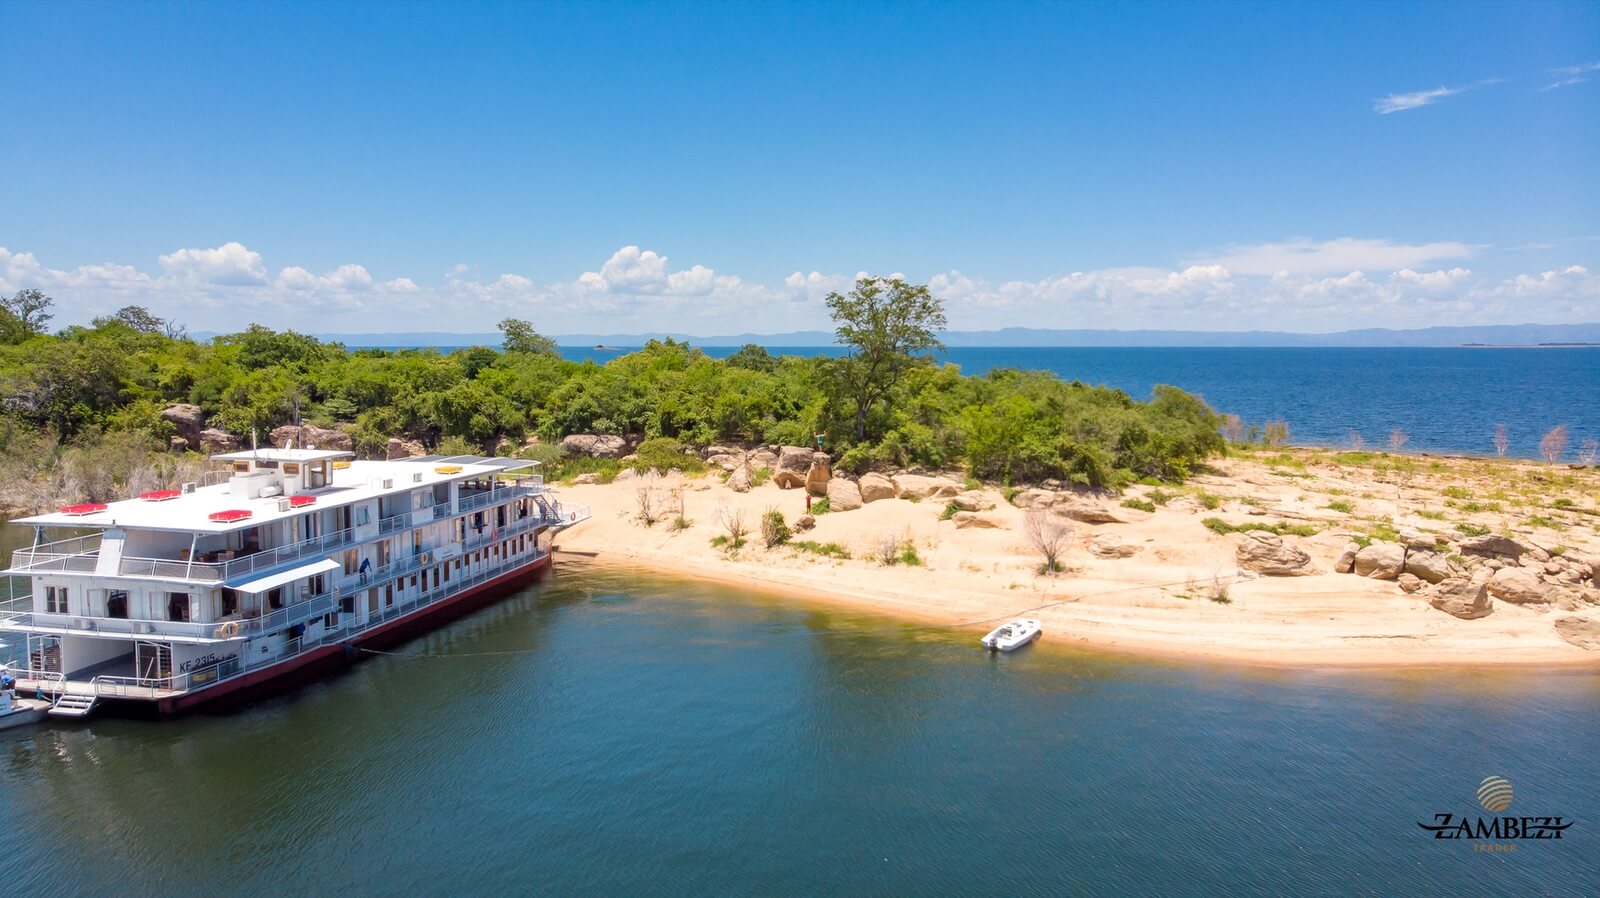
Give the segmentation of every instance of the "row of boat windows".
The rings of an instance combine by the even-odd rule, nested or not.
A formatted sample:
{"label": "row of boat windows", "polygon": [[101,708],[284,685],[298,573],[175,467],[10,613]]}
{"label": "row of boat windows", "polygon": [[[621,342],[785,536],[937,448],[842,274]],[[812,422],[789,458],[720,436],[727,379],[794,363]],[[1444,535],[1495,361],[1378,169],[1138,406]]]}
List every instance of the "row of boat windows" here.
{"label": "row of boat windows", "polygon": [[[403,597],[407,590],[425,593],[449,585],[452,575],[459,577],[464,566],[472,566],[492,564],[516,557],[536,547],[536,537],[530,534],[520,536],[481,550],[466,553],[460,557],[385,583],[380,587],[375,586],[367,590],[367,612],[371,614],[394,605],[397,597]],[[342,598],[340,611],[326,615],[323,622],[326,627],[336,627],[339,613],[354,614],[356,610],[357,595],[347,595]]]}

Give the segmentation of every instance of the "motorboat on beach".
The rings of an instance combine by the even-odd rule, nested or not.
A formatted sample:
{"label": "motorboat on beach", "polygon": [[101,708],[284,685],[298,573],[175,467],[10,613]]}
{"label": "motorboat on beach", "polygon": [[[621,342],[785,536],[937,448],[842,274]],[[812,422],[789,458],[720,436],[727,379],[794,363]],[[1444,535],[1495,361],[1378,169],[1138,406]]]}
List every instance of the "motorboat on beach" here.
{"label": "motorboat on beach", "polygon": [[1042,627],[1037,619],[1015,619],[988,633],[981,641],[982,645],[992,651],[1009,652],[1035,641],[1042,635]]}

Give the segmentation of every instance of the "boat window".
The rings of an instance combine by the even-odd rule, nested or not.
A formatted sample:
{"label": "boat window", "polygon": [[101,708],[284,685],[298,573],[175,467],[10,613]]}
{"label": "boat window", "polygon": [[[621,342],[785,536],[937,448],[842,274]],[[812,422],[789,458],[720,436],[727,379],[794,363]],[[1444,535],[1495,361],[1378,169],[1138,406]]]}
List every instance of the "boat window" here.
{"label": "boat window", "polygon": [[129,615],[129,600],[127,591],[117,590],[108,592],[106,607],[106,617],[127,619]]}
{"label": "boat window", "polygon": [[46,587],[46,613],[68,614],[68,587]]}

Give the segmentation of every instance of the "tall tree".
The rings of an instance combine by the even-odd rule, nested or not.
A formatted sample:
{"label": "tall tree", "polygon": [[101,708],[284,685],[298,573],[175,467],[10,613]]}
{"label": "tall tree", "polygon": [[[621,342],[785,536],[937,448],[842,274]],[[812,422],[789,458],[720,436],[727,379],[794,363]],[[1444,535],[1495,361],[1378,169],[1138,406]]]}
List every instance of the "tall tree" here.
{"label": "tall tree", "polygon": [[6,330],[14,333],[8,334],[17,338],[14,343],[45,332],[45,327],[53,316],[50,310],[54,301],[36,288],[21,289],[11,297],[0,297],[0,309]]}
{"label": "tall tree", "polygon": [[859,442],[867,439],[868,414],[872,407],[886,397],[920,353],[944,348],[936,334],[947,325],[942,300],[933,296],[925,285],[912,285],[899,278],[862,277],[849,294],[830,293],[825,300],[836,323],[836,340],[853,350],[838,368],[842,384],[855,404],[855,436]]}
{"label": "tall tree", "polygon": [[541,353],[551,355],[559,355],[557,344],[553,340],[538,333],[530,322],[521,319],[505,318],[497,326],[503,335],[503,348],[508,352]]}

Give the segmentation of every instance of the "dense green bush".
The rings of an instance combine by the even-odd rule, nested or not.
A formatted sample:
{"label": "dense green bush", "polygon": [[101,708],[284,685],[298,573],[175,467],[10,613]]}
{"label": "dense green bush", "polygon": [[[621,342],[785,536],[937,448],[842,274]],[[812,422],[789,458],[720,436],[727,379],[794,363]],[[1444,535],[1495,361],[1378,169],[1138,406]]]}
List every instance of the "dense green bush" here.
{"label": "dense green bush", "polygon": [[83,445],[124,433],[161,446],[175,431],[158,414],[172,402],[199,404],[209,421],[246,439],[297,419],[345,429],[360,452],[379,453],[391,436],[417,440],[431,449],[494,453],[502,440],[539,437],[549,476],[569,476],[587,470],[614,476],[619,465],[561,459],[553,444],[570,433],[618,433],[641,440],[636,467],[704,469],[694,448],[717,442],[814,445],[818,433],[840,471],[964,466],[972,476],[1010,484],[1056,478],[1095,487],[1119,487],[1138,480],[1182,481],[1207,457],[1225,451],[1217,415],[1200,399],[1171,386],[1158,386],[1147,403],[1118,390],[1065,381],[1047,373],[999,369],[978,377],[921,357],[906,364],[886,396],[862,409],[858,398],[842,393],[835,359],[773,355],[752,345],[721,361],[680,341],[657,341],[603,364],[570,362],[543,351],[346,349],[308,336],[256,327],[203,342],[134,328],[114,318],[48,335],[23,335],[0,349],[0,398],[6,432],[46,433],[63,445]]}

